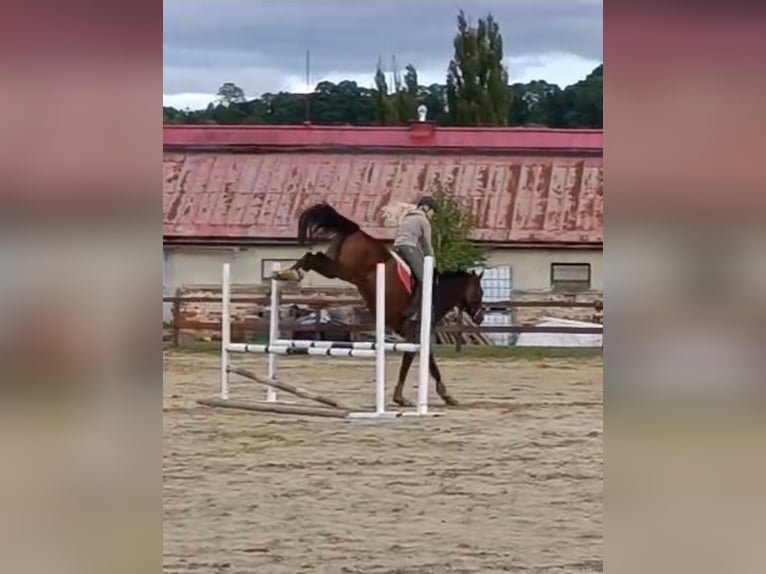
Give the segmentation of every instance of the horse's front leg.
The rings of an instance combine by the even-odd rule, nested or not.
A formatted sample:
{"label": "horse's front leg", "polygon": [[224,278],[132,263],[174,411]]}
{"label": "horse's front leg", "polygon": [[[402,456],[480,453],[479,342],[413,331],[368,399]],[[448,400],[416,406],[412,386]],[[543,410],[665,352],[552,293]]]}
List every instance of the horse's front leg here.
{"label": "horse's front leg", "polygon": [[441,374],[434,357],[433,353],[429,353],[429,370],[430,374],[434,379],[436,383],[436,390],[438,394],[442,399],[446,405],[453,406],[458,406],[458,401],[451,396],[442,380]]}
{"label": "horse's front leg", "polygon": [[[403,389],[406,378],[415,356],[415,353],[404,353],[399,373],[399,377],[393,395],[393,402],[399,406],[408,407],[414,406],[412,402],[403,397]],[[452,397],[442,379],[440,371],[434,357],[433,353],[429,353],[429,375],[434,378],[436,385],[436,391],[445,404],[449,406],[456,406],[460,403],[453,397]]]}

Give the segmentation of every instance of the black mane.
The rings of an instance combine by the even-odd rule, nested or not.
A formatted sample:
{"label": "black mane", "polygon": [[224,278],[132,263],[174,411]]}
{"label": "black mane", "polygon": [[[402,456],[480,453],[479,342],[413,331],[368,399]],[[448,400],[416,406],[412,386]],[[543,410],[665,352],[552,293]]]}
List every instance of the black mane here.
{"label": "black mane", "polygon": [[477,275],[473,271],[459,270],[448,270],[450,271],[438,272],[436,275],[439,280],[465,278]]}

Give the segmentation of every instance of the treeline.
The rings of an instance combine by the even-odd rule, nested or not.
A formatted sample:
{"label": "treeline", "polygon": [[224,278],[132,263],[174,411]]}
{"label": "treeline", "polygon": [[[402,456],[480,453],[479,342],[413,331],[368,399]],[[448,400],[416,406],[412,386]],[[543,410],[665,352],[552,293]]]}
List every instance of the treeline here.
{"label": "treeline", "polygon": [[216,101],[203,110],[180,110],[170,107],[163,107],[164,123],[215,124],[297,124],[307,121],[323,125],[402,125],[417,118],[417,107],[426,105],[429,119],[439,125],[540,126],[559,128],[601,128],[603,124],[603,65],[599,65],[583,80],[565,88],[543,81],[509,84],[508,71],[503,62],[503,43],[498,24],[490,15],[473,26],[460,11],[446,83],[424,86],[419,83],[417,71],[413,65],[406,65],[403,76],[395,69],[389,77],[384,73],[382,63],[378,63],[374,88],[365,88],[352,81],[318,83],[311,94],[269,93],[252,100],[247,99],[243,90],[231,82],[222,84]]}

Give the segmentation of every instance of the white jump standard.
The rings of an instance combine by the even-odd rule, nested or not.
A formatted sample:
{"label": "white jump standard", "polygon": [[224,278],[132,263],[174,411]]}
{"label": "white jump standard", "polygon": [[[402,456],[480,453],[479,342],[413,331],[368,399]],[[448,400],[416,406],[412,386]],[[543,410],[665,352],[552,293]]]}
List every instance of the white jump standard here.
{"label": "white jump standard", "polygon": [[[376,419],[395,418],[405,415],[428,415],[428,395],[433,284],[433,257],[425,257],[420,317],[421,323],[419,343],[386,343],[385,338],[386,333],[385,316],[385,264],[379,263],[376,270],[376,333],[374,342],[342,342],[280,339],[279,334],[279,282],[273,278],[271,285],[269,344],[231,343],[230,276],[230,265],[224,262],[222,277],[221,391],[219,400],[199,401],[210,406],[227,406],[231,408],[244,408],[246,403],[229,401],[229,373],[236,373],[267,386],[266,404],[260,403],[261,407],[248,403],[251,410],[332,416],[354,419]],[[335,414],[323,415],[326,408],[316,409],[306,408],[306,412],[301,412],[302,406],[295,405],[279,409],[284,404],[278,401],[277,388],[291,393],[295,387],[277,381],[277,355],[305,355],[321,357],[376,358],[375,381],[375,411],[354,412],[337,410]],[[419,354],[418,387],[417,407],[416,412],[386,411],[385,378],[385,368],[386,352]],[[229,353],[268,353],[268,374],[266,379],[261,379],[251,373],[231,367]],[[327,404],[329,399],[316,399],[306,391],[299,396]]]}

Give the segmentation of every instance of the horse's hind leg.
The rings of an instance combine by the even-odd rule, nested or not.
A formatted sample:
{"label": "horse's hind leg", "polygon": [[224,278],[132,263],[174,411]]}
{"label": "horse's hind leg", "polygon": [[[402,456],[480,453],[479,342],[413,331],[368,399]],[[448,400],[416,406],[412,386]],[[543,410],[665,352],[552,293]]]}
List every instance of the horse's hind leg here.
{"label": "horse's hind leg", "polygon": [[307,252],[294,264],[288,269],[275,272],[273,276],[279,280],[298,281],[302,279],[306,272],[313,271],[327,278],[332,279],[340,277],[339,273],[338,264],[322,252],[315,253]]}
{"label": "horse's hind leg", "polygon": [[415,353],[407,352],[408,353],[403,353],[402,362],[400,367],[398,379],[393,396],[393,402],[398,405],[404,407],[409,407],[414,406],[412,402],[403,397],[403,388],[407,375],[415,356]]}
{"label": "horse's hind leg", "polygon": [[307,271],[313,271],[329,279],[342,278],[341,275],[340,268],[337,262],[326,255],[325,253],[320,252],[311,254],[310,253],[304,265],[304,269]]}

